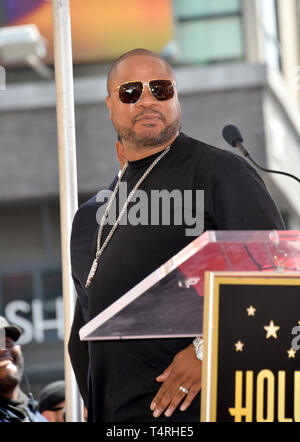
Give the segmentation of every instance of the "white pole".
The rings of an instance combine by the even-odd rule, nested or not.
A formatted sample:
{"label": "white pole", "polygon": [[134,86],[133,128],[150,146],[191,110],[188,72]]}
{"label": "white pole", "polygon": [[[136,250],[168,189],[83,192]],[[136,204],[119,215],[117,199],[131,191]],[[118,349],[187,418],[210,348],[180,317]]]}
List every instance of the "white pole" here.
{"label": "white pole", "polygon": [[59,170],[60,200],[61,234],[62,264],[64,311],[64,356],[66,391],[66,421],[82,421],[83,408],[74,374],[71,366],[67,346],[76,302],[76,294],[71,275],[70,252],[70,236],[73,218],[78,206],[76,152],[74,98],[71,32],[69,0],[52,0],[55,64],[55,72],[57,103],[58,152]]}

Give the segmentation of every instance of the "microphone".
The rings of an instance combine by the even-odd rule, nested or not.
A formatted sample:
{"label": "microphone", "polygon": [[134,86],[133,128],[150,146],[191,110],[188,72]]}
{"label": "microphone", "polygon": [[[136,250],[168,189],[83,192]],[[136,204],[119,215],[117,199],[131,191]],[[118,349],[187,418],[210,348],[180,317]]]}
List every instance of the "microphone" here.
{"label": "microphone", "polygon": [[294,179],[300,184],[300,179],[293,175],[285,172],[272,170],[265,168],[256,163],[256,162],[250,155],[250,154],[243,144],[243,139],[241,134],[239,130],[236,126],[232,125],[227,125],[223,130],[222,134],[226,142],[235,148],[238,148],[243,155],[247,158],[259,169],[265,172],[281,174],[290,177]]}

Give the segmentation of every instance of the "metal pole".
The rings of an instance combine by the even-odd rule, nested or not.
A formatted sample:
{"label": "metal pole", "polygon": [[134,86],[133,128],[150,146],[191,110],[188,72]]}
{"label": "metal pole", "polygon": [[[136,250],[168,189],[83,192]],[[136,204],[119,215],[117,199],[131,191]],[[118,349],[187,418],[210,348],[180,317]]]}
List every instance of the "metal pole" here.
{"label": "metal pole", "polygon": [[60,202],[61,232],[62,265],[64,310],[64,362],[65,368],[67,421],[82,421],[83,408],[75,377],[71,366],[67,347],[75,306],[76,294],[71,275],[70,252],[69,243],[73,217],[78,207],[77,178],[76,153],[74,97],[71,33],[69,0],[52,0],[55,64],[55,72],[57,103],[58,152],[59,168]]}

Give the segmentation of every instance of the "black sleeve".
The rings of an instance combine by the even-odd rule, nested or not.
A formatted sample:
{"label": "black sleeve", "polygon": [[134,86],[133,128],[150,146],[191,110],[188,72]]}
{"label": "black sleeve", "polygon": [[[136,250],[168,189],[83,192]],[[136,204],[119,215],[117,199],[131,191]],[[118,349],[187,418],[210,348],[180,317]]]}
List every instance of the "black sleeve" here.
{"label": "black sleeve", "polygon": [[86,406],[88,402],[88,377],[89,359],[88,346],[87,342],[80,341],[79,334],[79,330],[87,323],[88,301],[87,293],[84,288],[85,278],[88,273],[93,257],[91,249],[92,240],[97,228],[96,215],[97,205],[93,201],[80,207],[75,216],[73,222],[71,236],[71,254],[72,276],[77,293],[77,297],[73,321],[68,344],[68,348],[71,364],[73,369],[80,393]]}
{"label": "black sleeve", "polygon": [[248,166],[240,169],[223,178],[218,184],[214,193],[214,211],[216,215],[216,220],[219,230],[284,230],[285,228],[281,215],[274,201],[267,190],[263,181],[257,173],[252,167]]}
{"label": "black sleeve", "polygon": [[[94,258],[92,251],[92,245],[94,236],[97,232],[98,225],[96,218],[96,212],[102,203],[98,203],[96,195],[87,202],[83,204],[76,213],[73,221],[70,244],[71,252],[72,276],[75,286],[77,294],[77,298],[68,346],[70,358],[80,393],[86,406],[88,402],[88,374],[89,362],[88,343],[79,339],[79,329],[86,324],[88,317],[88,298],[84,286],[89,269]],[[118,178],[117,174],[108,188],[112,190]]]}
{"label": "black sleeve", "polygon": [[77,299],[75,307],[74,316],[69,338],[68,347],[71,362],[80,393],[83,399],[85,406],[87,406],[88,400],[88,373],[89,361],[88,346],[86,341],[81,341],[79,337],[79,331],[85,324],[80,303],[78,299]]}

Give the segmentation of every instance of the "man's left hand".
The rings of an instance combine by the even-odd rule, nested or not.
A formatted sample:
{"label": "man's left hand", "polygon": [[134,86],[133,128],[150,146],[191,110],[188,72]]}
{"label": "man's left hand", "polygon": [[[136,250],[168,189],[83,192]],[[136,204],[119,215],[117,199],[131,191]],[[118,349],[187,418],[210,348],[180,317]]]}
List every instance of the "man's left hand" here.
{"label": "man's left hand", "polygon": [[[197,358],[193,344],[191,344],[175,356],[171,364],[165,369],[163,373],[156,378],[157,382],[162,382],[162,385],[151,403],[150,408],[153,412],[153,417],[158,417],[165,411],[165,416],[170,417],[181,402],[180,410],[183,411],[187,409],[201,388],[201,382],[202,362]],[[180,390],[181,386],[188,390],[187,394]]]}

